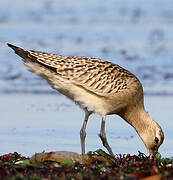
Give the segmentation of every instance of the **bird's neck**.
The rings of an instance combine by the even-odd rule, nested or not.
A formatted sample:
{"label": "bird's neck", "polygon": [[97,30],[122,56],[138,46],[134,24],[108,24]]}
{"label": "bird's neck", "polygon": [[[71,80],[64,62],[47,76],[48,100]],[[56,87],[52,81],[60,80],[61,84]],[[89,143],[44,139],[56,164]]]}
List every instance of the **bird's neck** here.
{"label": "bird's neck", "polygon": [[149,114],[145,111],[144,106],[141,105],[141,107],[134,107],[133,109],[127,110],[126,111],[126,112],[121,114],[120,116],[127,122],[135,128],[139,135],[143,134],[144,133],[149,129],[153,126],[152,125],[156,123],[155,121],[150,118]]}

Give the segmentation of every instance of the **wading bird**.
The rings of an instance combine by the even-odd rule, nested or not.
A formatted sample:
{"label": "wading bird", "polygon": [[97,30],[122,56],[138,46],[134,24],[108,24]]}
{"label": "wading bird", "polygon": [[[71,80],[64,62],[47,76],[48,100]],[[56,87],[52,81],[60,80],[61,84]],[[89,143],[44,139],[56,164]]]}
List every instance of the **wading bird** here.
{"label": "wading bird", "polygon": [[14,50],[16,54],[22,58],[25,66],[32,72],[46,79],[52,87],[72,100],[79,105],[85,112],[85,118],[80,133],[82,154],[85,154],[85,146],[86,128],[89,116],[93,113],[97,113],[102,117],[101,128],[99,135],[103,144],[110,154],[114,156],[113,152],[107,141],[105,130],[105,125],[106,115],[116,114],[123,118],[128,123],[135,128],[145,145],[149,153],[150,158],[156,154],[160,145],[163,143],[164,135],[160,126],[153,120],[149,116],[144,107],[143,92],[143,88],[137,77],[127,70],[115,64],[99,59],[87,57],[65,56],[30,50],[28,51],[10,44],[7,45]]}

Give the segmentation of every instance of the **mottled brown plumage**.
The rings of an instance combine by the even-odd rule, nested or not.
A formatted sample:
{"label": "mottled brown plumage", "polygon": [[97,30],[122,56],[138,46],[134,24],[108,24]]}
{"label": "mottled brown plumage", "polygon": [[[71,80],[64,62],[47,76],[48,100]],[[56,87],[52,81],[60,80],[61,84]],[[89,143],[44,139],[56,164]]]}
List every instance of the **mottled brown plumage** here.
{"label": "mottled brown plumage", "polygon": [[78,84],[91,91],[99,95],[104,96],[109,96],[110,94],[114,94],[118,92],[128,88],[126,81],[129,79],[137,81],[136,77],[133,74],[117,65],[109,62],[104,61],[100,59],[86,57],[66,56],[62,56],[58,55],[39,52],[33,51],[27,51],[29,52],[31,56],[36,57],[38,62],[45,65],[48,67],[56,68],[53,70],[62,77],[66,79],[70,80],[74,83]]}
{"label": "mottled brown plumage", "polygon": [[[150,154],[155,154],[162,143],[164,136],[161,127],[149,117],[148,113],[145,111],[143,101],[143,89],[139,80],[129,71],[115,64],[100,59],[85,57],[69,56],[65,56],[35,51],[31,50],[27,51],[15,46],[8,44],[16,53],[23,58],[25,64],[29,70],[46,79],[52,87],[68,97],[80,105],[85,111],[85,120],[82,128],[80,132],[81,136],[81,142],[82,154],[85,154],[85,138],[86,134],[85,130],[89,116],[93,113],[99,113],[102,117],[102,121],[101,130],[99,135],[104,145],[112,156],[113,153],[107,141],[105,131],[105,117],[109,114],[116,114],[122,117],[123,119],[134,127],[140,136],[147,148]],[[154,141],[156,136],[159,140],[158,142]]]}

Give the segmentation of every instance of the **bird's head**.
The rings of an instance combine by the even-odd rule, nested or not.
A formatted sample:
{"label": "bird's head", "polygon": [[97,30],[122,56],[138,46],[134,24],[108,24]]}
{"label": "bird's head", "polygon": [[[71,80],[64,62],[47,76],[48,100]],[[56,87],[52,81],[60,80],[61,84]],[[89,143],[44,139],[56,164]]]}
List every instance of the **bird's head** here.
{"label": "bird's head", "polygon": [[147,129],[146,128],[146,132],[141,134],[142,135],[140,135],[149,153],[149,157],[151,158],[155,156],[156,155],[161,144],[163,143],[164,139],[164,134],[160,126],[157,123],[155,124]]}

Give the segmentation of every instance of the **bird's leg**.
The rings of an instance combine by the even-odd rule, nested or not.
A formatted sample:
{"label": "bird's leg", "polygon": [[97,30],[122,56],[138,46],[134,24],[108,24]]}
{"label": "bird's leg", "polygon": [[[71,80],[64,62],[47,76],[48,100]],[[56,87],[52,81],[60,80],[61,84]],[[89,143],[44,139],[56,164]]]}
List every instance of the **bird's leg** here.
{"label": "bird's leg", "polygon": [[99,136],[101,139],[104,147],[106,147],[106,148],[110,154],[111,155],[114,157],[114,155],[111,148],[108,143],[107,140],[105,130],[105,118],[106,120],[105,116],[103,117],[102,118],[101,128]]}
{"label": "bird's leg", "polygon": [[85,117],[82,127],[80,131],[81,145],[82,155],[86,154],[85,153],[85,142],[86,132],[86,128],[89,116],[91,115],[91,112],[85,111]]}

